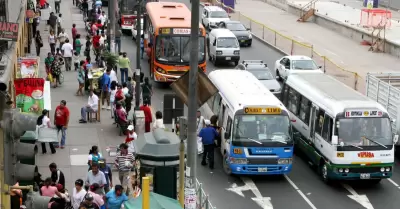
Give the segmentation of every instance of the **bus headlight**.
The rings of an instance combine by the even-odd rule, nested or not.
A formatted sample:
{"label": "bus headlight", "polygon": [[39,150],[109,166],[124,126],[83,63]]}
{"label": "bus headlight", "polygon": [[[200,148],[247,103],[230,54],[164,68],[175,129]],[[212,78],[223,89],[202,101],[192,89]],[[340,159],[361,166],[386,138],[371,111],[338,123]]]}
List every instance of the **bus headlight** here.
{"label": "bus headlight", "polygon": [[338,169],[339,173],[343,173],[344,169],[343,171],[343,168],[340,168]]}
{"label": "bus headlight", "polygon": [[387,172],[391,171],[391,167],[386,167],[385,171]]}
{"label": "bus headlight", "polygon": [[245,158],[230,158],[230,164],[247,164],[248,162],[249,161]]}
{"label": "bus headlight", "polygon": [[222,55],[222,51],[216,51],[216,55]]}
{"label": "bus headlight", "polygon": [[240,55],[240,51],[239,50],[235,50],[234,53],[234,55]]}
{"label": "bus headlight", "polygon": [[159,68],[158,67],[156,71],[163,74],[167,74],[166,73],[163,69]]}
{"label": "bus headlight", "polygon": [[345,171],[345,173],[349,173],[349,168],[347,168],[343,171]]}
{"label": "bus headlight", "polygon": [[386,171],[385,170],[385,168],[383,167],[379,170],[382,172]]}
{"label": "bus headlight", "polygon": [[280,158],[282,159],[278,159],[278,164],[291,164],[292,162],[292,158]]}

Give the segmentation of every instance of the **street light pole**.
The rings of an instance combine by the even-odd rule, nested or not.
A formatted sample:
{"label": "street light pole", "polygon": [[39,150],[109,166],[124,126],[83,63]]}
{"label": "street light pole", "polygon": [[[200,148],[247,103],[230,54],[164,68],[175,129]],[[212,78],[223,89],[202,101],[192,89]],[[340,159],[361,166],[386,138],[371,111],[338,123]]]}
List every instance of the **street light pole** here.
{"label": "street light pole", "polygon": [[141,91],[140,87],[141,87],[140,83],[141,61],[141,45],[140,47],[141,39],[141,28],[142,4],[142,0],[137,0],[138,2],[137,9],[136,28],[137,32],[136,39],[137,50],[136,55],[136,84],[135,107],[136,105],[135,109],[139,109],[140,107],[140,95]]}
{"label": "street light pole", "polygon": [[188,128],[187,151],[187,166],[188,180],[185,186],[188,191],[188,194],[193,192],[196,188],[196,171],[197,149],[197,140],[196,113],[198,108],[197,97],[197,84],[198,70],[199,32],[199,0],[191,0],[191,31],[190,42],[191,46],[190,57],[191,57],[190,62],[189,83],[188,90],[189,88],[188,97]]}
{"label": "street light pole", "polygon": [[116,8],[117,0],[110,0],[109,4],[109,16],[110,18],[109,25],[108,29],[110,30],[110,52],[114,54],[115,52],[115,34],[116,16]]}

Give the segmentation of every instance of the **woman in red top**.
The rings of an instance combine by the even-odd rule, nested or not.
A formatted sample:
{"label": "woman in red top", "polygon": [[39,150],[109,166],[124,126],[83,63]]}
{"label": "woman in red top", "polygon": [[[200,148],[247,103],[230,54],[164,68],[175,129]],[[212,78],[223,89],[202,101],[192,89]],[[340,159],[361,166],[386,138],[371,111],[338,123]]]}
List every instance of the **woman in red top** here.
{"label": "woman in red top", "polygon": [[150,125],[152,122],[152,115],[150,107],[148,105],[148,100],[144,100],[143,103],[143,105],[139,108],[144,112],[145,118],[145,131],[146,133],[151,131]]}
{"label": "woman in red top", "polygon": [[100,40],[101,36],[100,37],[99,32],[97,29],[96,33],[97,34],[93,36],[92,40],[93,46],[94,48],[98,48],[100,44]]}

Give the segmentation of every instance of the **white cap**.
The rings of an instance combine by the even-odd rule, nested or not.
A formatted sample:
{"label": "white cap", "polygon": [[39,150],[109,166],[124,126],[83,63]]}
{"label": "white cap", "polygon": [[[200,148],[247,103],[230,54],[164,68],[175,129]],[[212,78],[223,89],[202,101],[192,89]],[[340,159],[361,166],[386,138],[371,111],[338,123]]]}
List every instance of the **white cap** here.
{"label": "white cap", "polygon": [[133,125],[129,125],[127,128],[127,130],[131,131],[134,130],[134,126]]}
{"label": "white cap", "polygon": [[206,119],[204,121],[205,125],[207,125],[207,126],[211,124],[210,120]]}

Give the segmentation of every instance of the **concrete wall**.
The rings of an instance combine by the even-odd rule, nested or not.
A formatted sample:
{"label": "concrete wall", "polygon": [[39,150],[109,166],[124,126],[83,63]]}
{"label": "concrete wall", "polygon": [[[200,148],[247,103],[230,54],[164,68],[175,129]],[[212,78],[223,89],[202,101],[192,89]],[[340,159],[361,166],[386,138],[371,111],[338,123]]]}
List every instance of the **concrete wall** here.
{"label": "concrete wall", "polygon": [[[323,27],[327,28],[336,32],[355,41],[359,43],[364,40],[371,42],[372,40],[372,31],[368,33],[358,28],[347,25],[343,25],[342,23],[328,17],[322,16],[317,14],[308,20],[309,22],[313,22]],[[385,42],[385,52],[394,56],[400,59],[400,45],[391,42],[387,40]],[[296,5],[288,3],[288,12],[295,15],[300,17],[301,9]]]}

